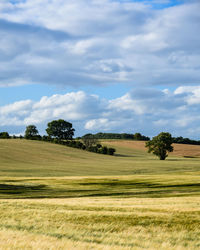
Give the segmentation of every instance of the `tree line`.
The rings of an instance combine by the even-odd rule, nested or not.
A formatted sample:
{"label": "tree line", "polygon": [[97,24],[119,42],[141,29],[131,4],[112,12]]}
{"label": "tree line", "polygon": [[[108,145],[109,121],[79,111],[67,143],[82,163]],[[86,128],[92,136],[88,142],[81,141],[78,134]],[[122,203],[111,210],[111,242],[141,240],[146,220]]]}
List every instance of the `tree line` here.
{"label": "tree line", "polygon": [[83,136],[79,138],[81,138],[92,137],[98,139],[119,139],[136,140],[141,140],[146,141],[150,140],[150,138],[139,133],[132,134],[124,133],[104,133],[100,132],[100,133],[93,134],[89,133],[90,134],[86,134]]}
{"label": "tree line", "polygon": [[84,150],[91,152],[103,154],[114,155],[114,154],[116,150],[113,148],[111,148],[101,145],[97,139],[88,137],[89,138],[83,138],[82,140],[78,139],[73,139],[74,134],[75,130],[72,126],[72,123],[66,121],[61,119],[57,120],[54,120],[48,123],[47,126],[47,130],[46,128],[47,135],[41,136],[40,136],[36,126],[34,125],[30,125],[26,127],[24,138],[26,139],[33,140],[41,140],[54,143]]}
{"label": "tree line", "polygon": [[200,140],[193,140],[188,138],[184,138],[180,136],[181,137],[173,137],[173,143],[186,144],[196,145],[200,145]]}
{"label": "tree line", "polygon": [[[112,139],[137,140],[146,141],[150,141],[150,137],[142,135],[141,133],[130,134],[124,133],[104,133],[100,132],[95,134],[88,133],[90,134],[86,134],[83,136],[78,138],[91,137],[98,139]],[[187,138],[186,138],[179,136],[181,137],[172,137],[173,144],[174,143],[183,144],[200,145],[200,140],[195,140]]]}
{"label": "tree line", "polygon": [[[48,136],[40,136],[38,131],[35,125],[30,125],[26,127],[25,135],[23,137],[22,135],[18,136],[12,135],[14,136],[10,136],[8,132],[0,132],[0,139],[19,138],[34,139],[38,140],[43,139],[45,140],[48,137],[55,137],[55,132],[56,133],[62,133],[62,135],[56,135],[60,137],[61,140],[63,136],[67,138],[64,139],[69,139],[71,140],[74,135],[74,131],[76,131],[72,128],[72,124],[68,122],[64,123],[63,122],[59,122],[61,127],[65,124],[68,128],[66,131],[61,129],[61,131],[60,132],[56,131],[57,127],[57,121],[53,121],[49,123],[48,122],[48,127],[46,133],[47,131]],[[142,135],[142,134],[137,132],[137,133],[132,134],[126,133],[106,133],[98,132],[100,133],[93,134],[89,133],[77,138],[78,139],[90,138],[99,139],[120,139],[148,141],[150,141],[150,137]],[[200,140],[195,140],[187,138],[181,136],[179,137],[172,137],[172,139],[173,143],[186,144],[196,145],[200,145]],[[63,120],[57,120],[60,121],[65,121]]]}
{"label": "tree line", "polygon": [[[166,132],[162,132],[156,136],[151,139],[138,133],[132,134],[134,135],[123,133],[124,134],[112,133],[107,133],[87,134],[74,140],[73,138],[75,130],[70,122],[60,119],[58,120],[54,120],[48,123],[46,131],[48,135],[41,136],[38,131],[35,125],[30,125],[26,127],[24,138],[26,139],[35,140],[41,140],[55,143],[88,151],[98,153],[112,155],[115,153],[116,149],[103,146],[99,143],[98,139],[126,139],[141,140],[146,141],[145,145],[148,149],[148,152],[154,154],[159,157],[160,160],[165,160],[168,155],[168,153],[173,151],[172,143],[176,143],[191,144],[200,145],[200,141],[190,140],[189,138],[177,137],[172,137],[170,133]],[[0,132],[0,139],[6,139],[11,138],[8,132]],[[20,138],[23,138],[21,135]]]}

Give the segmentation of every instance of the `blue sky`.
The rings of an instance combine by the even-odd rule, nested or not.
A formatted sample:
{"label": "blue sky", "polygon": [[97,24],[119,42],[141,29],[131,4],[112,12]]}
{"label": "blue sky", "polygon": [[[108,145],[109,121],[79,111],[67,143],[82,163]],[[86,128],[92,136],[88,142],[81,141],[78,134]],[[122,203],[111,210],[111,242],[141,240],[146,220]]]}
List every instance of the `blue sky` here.
{"label": "blue sky", "polygon": [[183,3],[184,2],[186,1],[182,0],[156,0],[158,1],[154,0],[145,0],[147,1],[142,0],[138,0],[134,2],[146,3],[144,4],[149,5],[153,6],[152,7],[152,8],[157,9],[162,9],[178,5]]}
{"label": "blue sky", "polygon": [[7,131],[13,134],[23,134],[27,125],[35,123],[41,134],[45,133],[46,124],[52,120],[61,118],[72,122],[76,130],[76,137],[85,133],[106,132],[124,132],[131,133],[140,132],[151,137],[162,131],[169,131],[174,135],[200,139],[200,37],[198,36],[200,24],[200,2],[193,0],[184,1],[166,0],[125,1],[109,0],[78,0],[74,2],[67,0],[18,0],[14,1],[1,0],[0,7],[0,131]]}

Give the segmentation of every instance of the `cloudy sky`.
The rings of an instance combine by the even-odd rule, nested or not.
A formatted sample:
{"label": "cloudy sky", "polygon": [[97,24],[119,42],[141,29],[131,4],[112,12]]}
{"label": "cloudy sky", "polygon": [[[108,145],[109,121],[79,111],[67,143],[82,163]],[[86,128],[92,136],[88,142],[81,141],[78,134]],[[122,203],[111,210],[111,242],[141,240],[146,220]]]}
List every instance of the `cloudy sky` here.
{"label": "cloudy sky", "polygon": [[0,131],[7,131],[11,134],[23,134],[26,126],[32,124],[36,125],[41,134],[45,133],[46,124],[52,120],[61,118],[71,122],[76,130],[76,137],[86,133],[105,132],[121,132],[132,133],[139,132],[151,137],[162,131],[168,131],[174,136],[180,136],[200,139],[200,1],[161,0],[27,0],[0,0]]}

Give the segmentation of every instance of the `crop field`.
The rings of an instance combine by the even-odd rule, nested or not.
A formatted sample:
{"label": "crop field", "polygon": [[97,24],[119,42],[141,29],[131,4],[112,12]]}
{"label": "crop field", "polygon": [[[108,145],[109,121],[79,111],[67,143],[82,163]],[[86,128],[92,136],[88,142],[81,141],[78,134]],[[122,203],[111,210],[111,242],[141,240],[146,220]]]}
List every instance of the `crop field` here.
{"label": "crop field", "polygon": [[[171,154],[170,152],[170,156],[179,156],[192,158],[193,157],[200,157],[200,145],[179,144],[173,144],[174,148],[174,150]],[[116,147],[114,146],[121,147],[129,149],[131,148],[137,150],[146,151],[145,144],[145,142],[143,141],[135,141],[121,140],[115,141],[117,140],[109,140],[111,141],[106,141],[106,145],[107,144],[110,146]]]}
{"label": "crop field", "polygon": [[200,146],[195,146],[195,152],[187,145],[175,145],[175,152],[164,161],[160,161],[153,155],[147,154],[142,143],[125,141],[103,141],[105,145],[113,146],[117,149],[116,156],[101,155],[50,143],[34,141],[19,140],[0,140],[0,249],[133,249],[200,249],[200,160],[198,150]]}
{"label": "crop field", "polygon": [[[190,150],[186,152],[185,157],[173,155],[166,160],[161,162],[154,155],[146,153],[144,150],[137,147],[133,149],[134,142],[130,142],[128,146],[122,141],[113,142],[107,141],[102,143],[108,145],[112,145],[117,149],[116,156],[111,156],[92,153],[85,151],[45,142],[21,140],[12,140],[0,140],[0,177],[12,176],[13,177],[43,177],[76,176],[116,176],[121,175],[150,174],[154,174],[158,175],[163,174],[179,174],[191,172],[200,172],[199,163],[199,158],[192,156]],[[183,150],[192,145],[178,145],[178,147],[182,146]],[[199,150],[200,153],[200,146],[196,146]]]}
{"label": "crop field", "polygon": [[200,231],[199,227],[200,219],[200,197],[158,198],[131,198],[94,197],[90,198],[52,199],[46,199],[0,200],[0,215],[1,219],[0,226],[0,231],[1,249],[20,249],[199,249],[200,245]]}

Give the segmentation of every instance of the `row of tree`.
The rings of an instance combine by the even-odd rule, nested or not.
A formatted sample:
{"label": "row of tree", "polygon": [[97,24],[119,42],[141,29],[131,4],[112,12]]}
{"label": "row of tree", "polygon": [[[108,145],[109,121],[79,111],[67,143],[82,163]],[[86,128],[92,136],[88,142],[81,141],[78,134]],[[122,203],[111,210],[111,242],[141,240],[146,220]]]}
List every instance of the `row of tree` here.
{"label": "row of tree", "polygon": [[92,133],[88,134],[86,134],[83,136],[79,138],[91,137],[90,138],[92,137],[96,139],[120,139],[137,140],[141,140],[146,141],[150,140],[150,138],[139,133],[132,134],[122,133],[103,133],[99,132],[101,133],[91,134]]}
{"label": "row of tree", "polygon": [[92,152],[104,154],[112,155],[117,151],[113,148],[109,148],[100,144],[97,139],[92,138],[88,137],[89,138],[83,138],[83,140],[82,141],[78,140],[72,140],[73,138],[75,129],[72,126],[72,124],[64,120],[60,119],[59,120],[55,120],[48,123],[46,131],[48,136],[40,136],[37,129],[35,125],[30,125],[26,127],[25,135],[25,139],[37,140],[41,140],[63,145],[80,149],[86,150]]}
{"label": "row of tree", "polygon": [[[113,155],[117,151],[113,148],[110,148],[103,146],[99,143],[98,139],[130,139],[130,134],[103,133],[91,134],[87,134],[77,140],[72,140],[73,138],[75,129],[73,128],[71,123],[61,119],[48,122],[46,131],[49,136],[40,136],[37,129],[35,125],[30,125],[26,127],[25,136],[23,136],[27,139],[36,140],[42,140],[56,143],[85,150],[92,152]],[[152,138],[152,140],[148,137],[144,136],[139,133],[135,133],[131,139],[140,140],[146,140],[146,147],[148,148],[148,152],[154,154],[159,157],[160,160],[165,160],[168,155],[168,153],[173,151],[172,143],[177,142],[175,143],[196,144],[200,145],[200,142],[181,137],[173,138],[169,132],[163,132],[158,135]],[[6,132],[0,132],[0,138],[5,139],[10,138],[9,134]]]}
{"label": "row of tree", "polygon": [[[150,137],[142,135],[141,133],[130,134],[124,133],[103,133],[99,132],[101,133],[91,134],[86,134],[79,138],[92,137],[98,139],[123,139],[145,141],[150,141]],[[200,140],[193,140],[188,138],[180,137],[172,137],[173,143],[185,144],[200,145]]]}
{"label": "row of tree", "polygon": [[[75,129],[72,128],[72,124],[66,121],[59,119],[61,120],[55,120],[47,124],[48,127],[47,127],[46,131],[49,137],[57,138],[62,139],[69,139],[71,140],[73,138]],[[101,139],[123,139],[149,141],[150,139],[149,137],[145,136],[140,133],[131,134],[123,133],[103,133],[99,132],[101,133],[91,134],[85,134],[84,136],[77,138],[80,139],[88,138]],[[42,137],[40,136],[38,131],[35,125],[28,125],[26,129],[24,138],[29,139],[41,139]],[[198,140],[193,140],[188,138],[178,137],[172,137],[173,143],[188,144],[196,145],[200,145],[200,141]],[[6,139],[11,138],[11,137],[8,133],[9,132],[0,132],[0,139]],[[16,138],[16,136],[12,136],[13,137],[12,138]],[[19,137],[22,138],[22,136]]]}
{"label": "row of tree", "polygon": [[[47,132],[49,138],[55,138],[61,140],[70,140],[73,138],[75,129],[73,128],[71,123],[61,119],[57,120],[55,120],[51,122],[50,121],[47,125],[46,133]],[[25,136],[26,139],[40,139],[41,137],[35,125],[30,125],[26,127]]]}
{"label": "row of tree", "polygon": [[200,141],[198,140],[193,140],[188,138],[178,137],[173,137],[173,143],[186,144],[196,145],[200,145]]}

